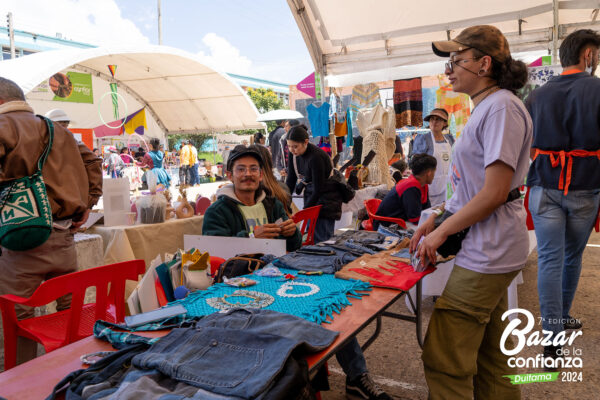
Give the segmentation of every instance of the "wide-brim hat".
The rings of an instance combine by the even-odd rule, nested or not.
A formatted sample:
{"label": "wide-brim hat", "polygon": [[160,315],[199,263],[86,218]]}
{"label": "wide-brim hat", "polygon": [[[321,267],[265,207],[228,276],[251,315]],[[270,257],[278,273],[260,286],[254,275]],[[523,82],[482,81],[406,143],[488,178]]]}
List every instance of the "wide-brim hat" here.
{"label": "wide-brim hat", "polygon": [[442,119],[446,122],[448,121],[448,114],[445,110],[440,108],[436,108],[431,111],[424,119],[425,122],[429,122],[429,121],[432,116],[436,116]]}
{"label": "wide-brim hat", "polygon": [[449,57],[451,52],[460,52],[472,48],[476,49],[485,54],[490,56],[495,60],[502,63],[506,62],[511,56],[508,42],[505,37],[499,29],[490,25],[477,25],[465,29],[455,38],[451,40],[432,42],[432,48],[434,53],[441,57]]}
{"label": "wide-brim hat", "polygon": [[231,171],[234,161],[242,157],[246,156],[250,156],[255,158],[258,162],[261,167],[264,167],[264,162],[260,153],[256,150],[250,147],[247,147],[243,145],[237,145],[230,153],[227,162],[227,170]]}

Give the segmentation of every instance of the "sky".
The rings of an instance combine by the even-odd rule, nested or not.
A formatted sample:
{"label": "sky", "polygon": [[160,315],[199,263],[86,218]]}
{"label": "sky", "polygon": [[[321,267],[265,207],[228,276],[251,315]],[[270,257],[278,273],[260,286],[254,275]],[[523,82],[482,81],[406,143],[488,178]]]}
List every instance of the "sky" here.
{"label": "sky", "polygon": [[[205,64],[222,71],[294,85],[315,70],[305,44],[286,1],[282,0],[161,0],[162,32],[162,44],[185,50],[198,56]],[[97,45],[148,44],[158,44],[157,9],[157,0],[1,0],[0,5],[0,16],[12,12],[15,29],[54,36],[59,32],[65,38]]]}

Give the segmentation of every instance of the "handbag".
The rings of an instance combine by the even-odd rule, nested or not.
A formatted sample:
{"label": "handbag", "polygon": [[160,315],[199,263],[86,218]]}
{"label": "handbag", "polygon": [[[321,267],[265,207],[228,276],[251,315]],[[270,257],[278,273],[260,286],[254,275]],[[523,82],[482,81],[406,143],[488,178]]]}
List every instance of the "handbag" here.
{"label": "handbag", "polygon": [[218,269],[214,282],[219,283],[223,282],[223,277],[231,278],[252,273],[257,270],[264,267],[267,263],[261,259],[265,255],[262,253],[253,253],[249,254],[240,254],[225,261]]}
{"label": "handbag", "polygon": [[0,245],[10,250],[17,251],[25,251],[36,247],[46,242],[52,231],[52,213],[42,174],[42,169],[51,150],[54,137],[54,130],[53,123],[43,116],[39,116],[46,122],[49,135],[48,145],[40,157],[37,164],[37,171],[31,175],[0,183]]}
{"label": "handbag", "polygon": [[[449,236],[443,244],[437,249],[437,253],[446,258],[452,255],[457,255],[462,246],[462,242],[468,234],[470,227],[468,227],[463,230]],[[436,217],[434,221],[434,225],[436,229],[447,219],[454,214],[444,209],[442,214]],[[507,199],[504,204],[511,202],[520,198],[520,192],[517,187],[509,192]]]}

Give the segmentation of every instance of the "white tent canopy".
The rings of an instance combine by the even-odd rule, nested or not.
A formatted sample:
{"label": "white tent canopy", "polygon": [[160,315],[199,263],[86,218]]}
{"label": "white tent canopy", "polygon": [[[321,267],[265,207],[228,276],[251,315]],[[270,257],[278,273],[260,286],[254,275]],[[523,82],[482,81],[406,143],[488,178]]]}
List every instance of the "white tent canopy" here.
{"label": "white tent canopy", "polygon": [[[248,129],[263,129],[264,125],[255,121],[259,115],[255,106],[240,87],[224,74],[207,67],[187,52],[163,46],[149,46],[132,48],[100,48],[47,51],[0,63],[0,76],[13,80],[23,89],[27,96],[35,88],[56,73],[69,69],[92,74],[95,86],[98,79],[104,80],[108,88],[108,81],[117,83],[119,92],[131,104],[127,104],[129,114],[143,106],[165,134],[174,133],[192,133],[219,132]],[[102,124],[97,105],[86,109],[85,115],[70,115],[78,123],[78,127],[92,128]],[[51,101],[45,108],[66,108],[73,103]],[[111,77],[107,65],[117,65],[115,79]],[[94,102],[103,95],[94,87]],[[110,122],[110,112],[103,118]],[[85,126],[80,126],[79,121],[86,121]],[[35,110],[40,114],[46,110]],[[110,97],[103,103],[110,103]],[[84,105],[78,104],[80,111]]]}
{"label": "white tent canopy", "polygon": [[[317,72],[323,74],[330,85],[335,81],[335,77],[369,71],[381,71],[380,79],[372,79],[372,81],[389,79],[389,70],[398,67],[440,61],[431,51],[431,41],[446,40],[456,37],[461,30],[471,25],[488,24],[496,26],[506,35],[513,53],[537,51],[553,52],[565,36],[577,29],[598,27],[597,15],[600,8],[600,0],[549,0],[456,0],[452,1],[428,0],[415,1],[397,0],[366,1],[362,0],[287,0],[291,10],[307,45]],[[378,76],[371,73],[370,78]]]}

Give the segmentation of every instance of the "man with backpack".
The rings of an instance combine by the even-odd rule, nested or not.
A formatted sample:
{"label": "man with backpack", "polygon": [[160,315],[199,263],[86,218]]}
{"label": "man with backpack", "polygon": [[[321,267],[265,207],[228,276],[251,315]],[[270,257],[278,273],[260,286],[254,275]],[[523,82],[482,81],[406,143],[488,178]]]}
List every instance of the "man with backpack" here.
{"label": "man with backpack", "polygon": [[[6,235],[0,238],[1,247],[0,264],[0,294],[10,294],[29,298],[44,280],[76,271],[78,267],[73,232],[86,221],[90,211],[102,194],[102,160],[86,147],[78,144],[73,135],[60,124],[53,124],[53,143],[50,147],[50,132],[45,121],[34,114],[33,109],[26,103],[23,91],[14,82],[0,77],[0,159],[0,188],[11,187],[14,180],[34,175],[38,169],[38,162],[46,148],[51,147],[46,161],[41,169],[52,219],[52,229],[47,239],[37,246],[24,251],[6,249]],[[12,203],[11,190],[6,190],[4,196],[0,196],[0,226],[9,227],[15,223],[22,224],[45,213],[47,207],[37,207],[31,196],[25,193]],[[22,363],[36,357],[38,343],[19,336],[17,351],[17,363]],[[16,306],[17,318],[21,319],[33,316],[33,308]],[[70,298],[60,298],[56,309],[61,310],[70,307]]]}

